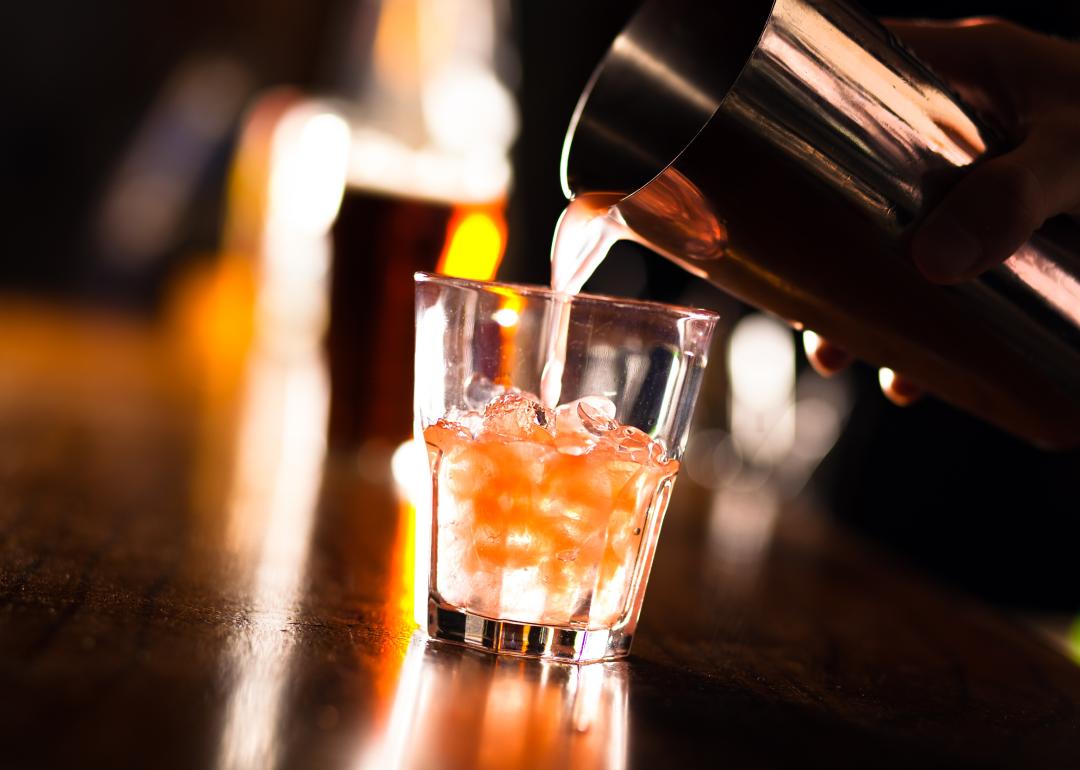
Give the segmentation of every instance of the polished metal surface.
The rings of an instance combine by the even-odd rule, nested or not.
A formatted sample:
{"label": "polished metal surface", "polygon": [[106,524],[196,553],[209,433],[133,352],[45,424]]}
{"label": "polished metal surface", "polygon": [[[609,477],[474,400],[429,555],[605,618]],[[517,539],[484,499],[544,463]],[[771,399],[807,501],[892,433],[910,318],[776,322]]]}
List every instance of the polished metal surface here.
{"label": "polished metal surface", "polygon": [[621,34],[586,89],[567,134],[562,170],[565,193],[614,192],[624,196],[616,206],[628,225],[659,252],[749,302],[823,334],[875,364],[892,367],[947,400],[1036,443],[1060,447],[1080,444],[1080,232],[1072,220],[1053,220],[1002,265],[956,288],[929,285],[908,261],[906,241],[915,224],[968,165],[1004,148],[1001,137],[877,22],[838,0],[766,0],[730,5],[650,0]]}

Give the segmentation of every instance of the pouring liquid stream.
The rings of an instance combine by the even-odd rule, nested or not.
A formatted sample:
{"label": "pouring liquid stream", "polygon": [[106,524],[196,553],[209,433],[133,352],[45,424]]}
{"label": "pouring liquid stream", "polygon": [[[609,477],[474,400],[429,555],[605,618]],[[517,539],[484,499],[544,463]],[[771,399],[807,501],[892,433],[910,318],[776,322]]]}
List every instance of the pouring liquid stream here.
{"label": "pouring liquid stream", "polygon": [[547,334],[546,358],[541,379],[541,399],[545,406],[554,409],[560,402],[570,318],[570,298],[579,293],[616,242],[622,240],[642,241],[626,224],[617,207],[621,195],[608,193],[589,193],[575,197],[567,206],[556,225],[551,254],[551,288],[559,297],[552,305]]}

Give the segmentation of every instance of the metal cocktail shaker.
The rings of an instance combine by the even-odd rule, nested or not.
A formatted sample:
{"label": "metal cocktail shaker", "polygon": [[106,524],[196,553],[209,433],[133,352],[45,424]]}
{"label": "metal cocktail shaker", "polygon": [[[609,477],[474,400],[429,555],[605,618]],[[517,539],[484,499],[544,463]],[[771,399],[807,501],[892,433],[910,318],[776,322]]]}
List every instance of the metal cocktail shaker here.
{"label": "metal cocktail shaker", "polygon": [[1070,220],[1052,220],[1004,264],[967,283],[949,287],[929,284],[909,261],[907,240],[914,224],[968,165],[1003,148],[1001,137],[878,23],[840,0],[750,0],[738,3],[648,0],[613,45],[586,88],[568,130],[561,167],[566,196],[590,192],[618,193],[617,209],[629,227],[663,255],[748,302],[818,332],[874,364],[891,367],[950,402],[1044,447],[1080,445],[1080,229]]}

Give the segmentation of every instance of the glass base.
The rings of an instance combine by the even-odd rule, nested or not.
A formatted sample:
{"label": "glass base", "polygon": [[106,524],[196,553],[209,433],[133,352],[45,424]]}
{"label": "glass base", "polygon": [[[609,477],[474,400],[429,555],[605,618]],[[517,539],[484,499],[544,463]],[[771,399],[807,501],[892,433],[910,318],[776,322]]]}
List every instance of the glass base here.
{"label": "glass base", "polygon": [[521,623],[493,619],[460,610],[440,603],[435,598],[428,598],[428,635],[433,639],[500,654],[506,654],[520,657],[576,663],[586,663],[625,657],[629,652],[633,635],[622,630],[610,629],[587,630],[575,628]]}

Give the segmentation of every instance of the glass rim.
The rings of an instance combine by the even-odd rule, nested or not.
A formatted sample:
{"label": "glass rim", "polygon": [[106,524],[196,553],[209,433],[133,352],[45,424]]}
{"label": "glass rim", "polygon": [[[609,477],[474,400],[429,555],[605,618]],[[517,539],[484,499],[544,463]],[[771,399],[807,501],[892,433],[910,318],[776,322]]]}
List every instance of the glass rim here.
{"label": "glass rim", "polygon": [[547,299],[560,298],[575,304],[601,304],[605,306],[632,310],[657,312],[678,318],[689,318],[715,323],[720,319],[719,313],[708,309],[683,306],[648,300],[641,300],[600,294],[582,293],[572,295],[556,292],[549,288],[537,285],[495,281],[481,281],[450,276],[424,271],[417,271],[414,275],[414,283],[435,283],[476,290],[506,289],[522,295]]}

